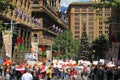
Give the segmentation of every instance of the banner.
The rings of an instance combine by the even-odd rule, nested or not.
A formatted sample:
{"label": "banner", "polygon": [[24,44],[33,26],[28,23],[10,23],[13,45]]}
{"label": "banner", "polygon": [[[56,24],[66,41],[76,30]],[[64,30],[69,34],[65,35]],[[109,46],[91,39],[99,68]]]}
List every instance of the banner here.
{"label": "banner", "polygon": [[37,60],[38,62],[38,43],[37,42],[33,42],[31,43],[32,47],[31,51],[33,55],[33,59]]}
{"label": "banner", "polygon": [[25,60],[30,61],[34,60],[33,59],[33,54],[31,53],[25,53]]}
{"label": "banner", "polygon": [[3,41],[5,46],[6,56],[11,57],[11,50],[10,52],[11,48],[11,44],[10,46],[11,43],[10,40],[11,36],[10,38],[11,32],[7,30],[6,31],[2,31]]}

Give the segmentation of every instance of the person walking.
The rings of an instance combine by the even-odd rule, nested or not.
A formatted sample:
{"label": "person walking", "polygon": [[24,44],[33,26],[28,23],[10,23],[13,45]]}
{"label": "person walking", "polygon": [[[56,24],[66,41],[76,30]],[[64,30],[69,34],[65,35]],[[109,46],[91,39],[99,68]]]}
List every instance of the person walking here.
{"label": "person walking", "polygon": [[26,69],[26,73],[23,74],[21,78],[23,80],[33,80],[33,78],[32,74],[31,74],[29,69]]}
{"label": "person walking", "polygon": [[39,80],[38,71],[34,70],[33,75],[33,80]]}
{"label": "person walking", "polygon": [[7,69],[6,70],[5,80],[10,80],[10,69],[9,68]]}

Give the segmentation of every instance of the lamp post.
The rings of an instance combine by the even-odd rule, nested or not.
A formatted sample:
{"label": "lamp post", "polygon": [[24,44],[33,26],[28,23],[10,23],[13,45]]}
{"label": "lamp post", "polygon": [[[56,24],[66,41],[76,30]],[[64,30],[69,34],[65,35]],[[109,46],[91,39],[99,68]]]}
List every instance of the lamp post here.
{"label": "lamp post", "polygon": [[3,24],[8,25],[10,24],[11,26],[10,33],[11,31],[10,38],[10,60],[12,60],[12,42],[13,32],[13,28],[15,24],[19,24],[17,23],[13,23],[12,19],[10,23],[5,23]]}

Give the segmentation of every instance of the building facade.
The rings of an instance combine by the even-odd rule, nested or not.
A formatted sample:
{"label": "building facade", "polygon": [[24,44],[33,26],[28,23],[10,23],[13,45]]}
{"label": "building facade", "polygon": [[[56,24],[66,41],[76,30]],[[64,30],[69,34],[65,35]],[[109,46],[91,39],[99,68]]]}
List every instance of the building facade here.
{"label": "building facade", "polygon": [[92,9],[91,8],[92,5],[96,3],[93,2],[74,2],[70,4],[68,10],[69,22],[70,30],[71,30],[73,34],[73,38],[76,39],[80,40],[79,39],[81,38],[83,25],[84,21],[86,22],[86,31],[88,39],[91,41],[98,37],[102,35],[106,35],[104,36],[109,37],[109,24],[105,23],[109,20],[108,19],[111,15],[111,9],[109,8],[99,8],[94,10]]}
{"label": "building facade", "polygon": [[[14,10],[8,9],[7,13],[3,13],[0,17],[0,19],[4,20],[5,23],[10,23],[10,21],[13,21],[13,23],[19,23],[11,26],[14,26],[13,33],[12,42],[12,60],[16,61],[20,63],[24,61],[25,53],[29,53],[32,54],[37,52],[39,56],[38,55],[38,60],[42,60],[43,59],[42,54],[43,56],[41,48],[43,46],[46,48],[52,45],[54,40],[58,34],[62,33],[64,30],[68,28],[65,22],[60,19],[59,10],[60,12],[60,0],[11,0],[11,4],[16,6],[16,8]],[[4,58],[6,57],[5,53],[6,53],[5,47],[3,43],[3,37],[1,32],[1,57],[5,56],[4,57]],[[32,45],[33,43],[37,44],[35,52],[34,51],[32,52],[31,50],[33,46]],[[16,43],[16,41],[18,38],[19,36],[21,40],[21,42],[20,43]],[[7,29],[9,29],[11,25],[7,25]],[[19,47],[23,48],[21,49],[21,51]],[[4,23],[3,25],[5,26]]]}

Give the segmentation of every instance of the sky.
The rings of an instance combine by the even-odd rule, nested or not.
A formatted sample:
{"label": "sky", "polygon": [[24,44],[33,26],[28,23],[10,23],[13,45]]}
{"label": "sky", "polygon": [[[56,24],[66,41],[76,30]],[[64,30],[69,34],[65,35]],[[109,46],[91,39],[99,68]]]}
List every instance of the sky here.
{"label": "sky", "polygon": [[69,7],[67,6],[72,2],[86,2],[90,0],[61,0],[61,6]]}

